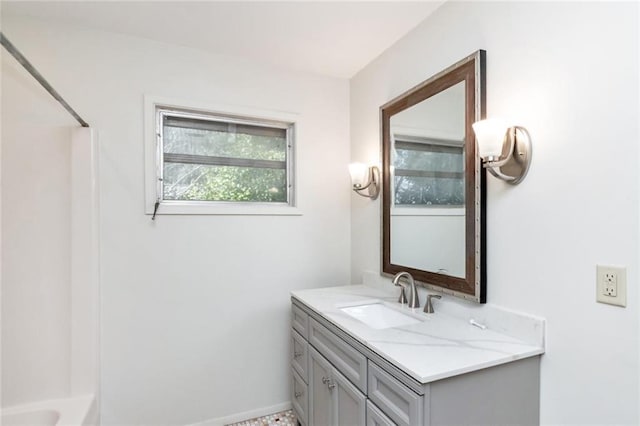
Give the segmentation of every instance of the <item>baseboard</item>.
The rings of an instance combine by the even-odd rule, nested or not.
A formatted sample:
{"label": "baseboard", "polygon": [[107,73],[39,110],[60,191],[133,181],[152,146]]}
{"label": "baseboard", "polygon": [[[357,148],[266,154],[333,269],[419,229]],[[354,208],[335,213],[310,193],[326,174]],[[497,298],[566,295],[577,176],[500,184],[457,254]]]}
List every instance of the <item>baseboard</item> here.
{"label": "baseboard", "polygon": [[239,413],[223,417],[216,418],[194,423],[186,426],[223,426],[227,424],[239,422],[246,420],[288,410],[292,408],[292,402],[288,401],[279,404]]}

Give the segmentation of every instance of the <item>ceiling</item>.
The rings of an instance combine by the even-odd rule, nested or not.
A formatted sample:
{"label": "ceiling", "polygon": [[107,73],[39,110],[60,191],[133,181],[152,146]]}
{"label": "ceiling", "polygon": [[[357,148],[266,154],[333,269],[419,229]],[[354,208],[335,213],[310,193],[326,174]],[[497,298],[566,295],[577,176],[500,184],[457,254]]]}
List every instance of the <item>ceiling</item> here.
{"label": "ceiling", "polygon": [[218,54],[237,56],[274,64],[289,69],[311,72],[341,78],[350,78],[433,12],[443,1],[408,2],[404,1],[307,2],[235,1],[218,2],[166,1],[1,1],[3,18],[22,16],[151,39],[204,50]]}

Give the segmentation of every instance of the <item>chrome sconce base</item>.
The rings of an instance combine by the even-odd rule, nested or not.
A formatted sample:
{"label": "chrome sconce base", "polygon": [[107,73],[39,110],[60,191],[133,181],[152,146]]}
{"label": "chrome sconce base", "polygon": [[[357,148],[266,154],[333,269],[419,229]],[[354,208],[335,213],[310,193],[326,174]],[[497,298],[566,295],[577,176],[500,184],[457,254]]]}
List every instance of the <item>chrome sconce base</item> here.
{"label": "chrome sconce base", "polygon": [[530,136],[526,128],[519,126],[513,126],[508,128],[504,137],[503,148],[503,152],[499,157],[493,156],[489,156],[482,159],[483,165],[493,176],[513,185],[520,183],[526,176],[530,166],[532,154],[531,141]]}
{"label": "chrome sconce base", "polygon": [[[380,189],[380,172],[377,166],[372,166],[368,168],[368,178],[366,184],[353,183],[352,188],[354,192],[361,196],[369,198],[373,200],[377,199],[379,195]],[[364,193],[365,190],[368,193]]]}

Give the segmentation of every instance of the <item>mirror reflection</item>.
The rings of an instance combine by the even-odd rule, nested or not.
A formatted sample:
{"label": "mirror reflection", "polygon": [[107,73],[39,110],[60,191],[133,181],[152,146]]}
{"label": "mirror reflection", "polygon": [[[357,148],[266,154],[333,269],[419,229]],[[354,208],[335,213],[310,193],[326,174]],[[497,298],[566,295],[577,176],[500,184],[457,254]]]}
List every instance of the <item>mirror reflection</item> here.
{"label": "mirror reflection", "polygon": [[465,177],[464,173],[465,103],[465,82],[463,81],[419,103],[392,116],[390,122],[392,153],[392,177],[390,181],[392,198],[391,219],[391,263],[418,269],[461,277],[465,277]]}

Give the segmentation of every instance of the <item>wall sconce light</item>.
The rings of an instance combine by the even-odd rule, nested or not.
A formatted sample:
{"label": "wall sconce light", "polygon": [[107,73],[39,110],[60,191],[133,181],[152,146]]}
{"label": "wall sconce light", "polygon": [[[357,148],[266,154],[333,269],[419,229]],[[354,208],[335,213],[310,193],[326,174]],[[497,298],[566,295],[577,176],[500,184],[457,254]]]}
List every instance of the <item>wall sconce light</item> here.
{"label": "wall sconce light", "polygon": [[[349,165],[349,170],[351,177],[352,185],[352,189],[359,195],[370,198],[374,200],[378,198],[380,187],[380,173],[378,167],[374,166],[370,166],[360,163],[353,163]],[[368,190],[368,194],[363,193],[364,190]]]}
{"label": "wall sconce light", "polygon": [[478,142],[480,156],[484,167],[494,176],[511,184],[517,184],[523,180],[527,173],[531,162],[531,142],[529,134],[525,127],[513,126],[509,127],[499,120],[493,119],[488,119],[476,122],[472,125]]}

